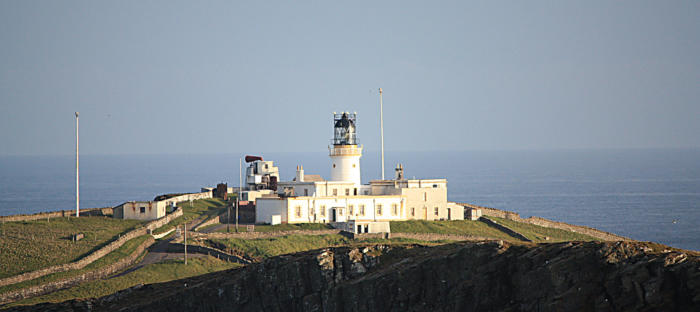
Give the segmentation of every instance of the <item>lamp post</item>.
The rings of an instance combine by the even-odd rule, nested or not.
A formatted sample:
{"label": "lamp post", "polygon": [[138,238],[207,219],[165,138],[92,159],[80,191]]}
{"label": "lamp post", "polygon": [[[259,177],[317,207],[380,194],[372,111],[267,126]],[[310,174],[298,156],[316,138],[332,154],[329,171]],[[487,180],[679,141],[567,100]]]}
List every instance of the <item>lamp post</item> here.
{"label": "lamp post", "polygon": [[380,102],[380,129],[381,151],[381,179],[384,180],[385,178],[384,161],[384,146],[383,125],[383,111],[382,94],[382,90],[383,89],[379,88]]}
{"label": "lamp post", "polygon": [[76,124],[76,218],[79,217],[79,205],[80,207],[79,200],[79,112],[75,112]]}

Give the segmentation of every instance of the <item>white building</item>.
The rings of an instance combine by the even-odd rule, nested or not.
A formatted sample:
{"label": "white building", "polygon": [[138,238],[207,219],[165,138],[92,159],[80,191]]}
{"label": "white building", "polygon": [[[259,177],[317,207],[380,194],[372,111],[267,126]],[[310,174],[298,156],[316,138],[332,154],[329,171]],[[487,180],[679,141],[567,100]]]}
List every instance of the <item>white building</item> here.
{"label": "white building", "polygon": [[166,215],[166,209],[167,205],[166,201],[133,201],[129,202],[126,202],[114,208],[114,218],[125,219],[150,220],[158,219]]}
{"label": "white building", "polygon": [[352,221],[356,224],[362,223],[417,219],[430,220],[460,220],[464,218],[463,207],[447,201],[447,179],[411,180],[403,179],[403,166],[397,167],[396,179],[371,181],[365,185],[361,184],[360,159],[362,155],[362,146],[358,145],[355,123],[357,114],[346,113],[334,114],[334,138],[328,151],[331,161],[331,179],[327,181],[316,175],[305,176],[303,166],[298,166],[295,178],[291,181],[277,183],[276,194],[256,197],[256,223],[270,223],[278,219],[283,223],[297,223],[320,222],[327,223]]}

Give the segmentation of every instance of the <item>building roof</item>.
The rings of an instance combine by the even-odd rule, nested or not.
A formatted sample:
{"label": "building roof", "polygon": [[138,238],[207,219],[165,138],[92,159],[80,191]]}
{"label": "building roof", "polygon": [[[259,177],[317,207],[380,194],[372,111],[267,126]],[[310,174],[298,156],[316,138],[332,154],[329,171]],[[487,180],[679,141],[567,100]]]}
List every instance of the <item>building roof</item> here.
{"label": "building roof", "polygon": [[326,181],[319,175],[306,175],[305,173],[304,178],[305,182],[319,182]]}
{"label": "building roof", "polygon": [[[322,182],[326,181],[319,175],[309,174],[304,174],[304,182]],[[296,177],[295,179],[294,177],[292,181],[296,181]]]}

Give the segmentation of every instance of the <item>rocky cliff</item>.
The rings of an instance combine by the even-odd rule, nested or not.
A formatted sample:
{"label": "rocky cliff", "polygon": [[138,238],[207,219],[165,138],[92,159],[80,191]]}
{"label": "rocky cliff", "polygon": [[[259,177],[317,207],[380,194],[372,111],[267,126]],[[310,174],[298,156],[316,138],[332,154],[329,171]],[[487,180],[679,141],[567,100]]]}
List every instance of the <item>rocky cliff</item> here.
{"label": "rocky cliff", "polygon": [[432,247],[378,245],[362,247],[339,247],[277,257],[242,268],[172,282],[135,287],[103,298],[18,308],[33,311],[97,311],[108,310],[133,311],[447,311],[698,311],[700,307],[700,259],[697,253],[675,250],[657,244],[633,242],[579,242],[552,244],[512,244],[500,242],[469,242]]}

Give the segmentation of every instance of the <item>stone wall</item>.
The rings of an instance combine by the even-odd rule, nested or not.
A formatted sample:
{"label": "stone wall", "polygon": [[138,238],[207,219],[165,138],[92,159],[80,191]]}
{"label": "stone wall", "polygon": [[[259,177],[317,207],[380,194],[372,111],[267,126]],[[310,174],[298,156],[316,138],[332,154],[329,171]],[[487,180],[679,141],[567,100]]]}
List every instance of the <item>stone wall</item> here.
{"label": "stone wall", "polygon": [[180,202],[190,201],[191,200],[208,199],[213,197],[212,195],[212,191],[203,191],[205,192],[183,194],[176,196],[161,200],[161,201],[165,202],[167,207],[168,206],[172,204],[170,203],[174,203],[176,204]]}
{"label": "stone wall", "polygon": [[223,214],[216,216],[204,221],[196,226],[191,230],[196,231],[197,231],[207,226],[215,224],[219,224],[223,222],[224,223],[225,223],[226,217],[226,212],[223,213]]}
{"label": "stone wall", "polygon": [[489,216],[507,219],[519,222],[531,224],[550,228],[554,228],[588,235],[604,241],[633,241],[632,239],[596,229],[591,227],[575,225],[550,220],[538,217],[521,218],[518,213],[486,207],[465,203],[458,203],[461,205],[472,208],[481,209],[484,216]]}
{"label": "stone wall", "polygon": [[0,304],[3,304],[45,294],[62,289],[67,288],[85,282],[103,278],[120,271],[130,266],[136,262],[145,249],[152,245],[155,241],[152,237],[148,237],[144,242],[137,247],[137,249],[128,256],[110,265],[88,272],[75,276],[51,282],[41,285],[25,288],[2,294],[0,294]]}
{"label": "stone wall", "polygon": [[[75,209],[71,210],[64,210],[48,212],[44,212],[32,214],[23,214],[4,216],[0,216],[0,222],[9,222],[24,221],[41,220],[53,218],[75,216]],[[109,207],[103,208],[96,208],[80,209],[80,216],[104,216],[113,214],[113,208]]]}
{"label": "stone wall", "polygon": [[0,280],[0,287],[18,283],[38,278],[50,274],[72,270],[80,269],[106,255],[122,246],[123,244],[132,239],[142,235],[148,234],[155,229],[182,215],[182,209],[180,208],[174,212],[160,219],[149,222],[144,226],[130,231],[126,233],[110,243],[94,252],[74,262],[65,264],[57,265],[1,279]]}

